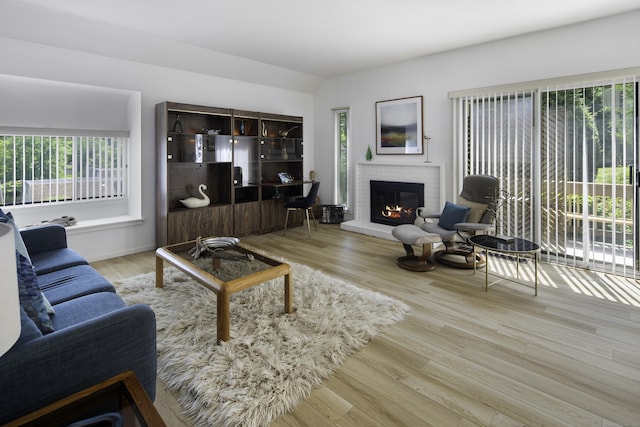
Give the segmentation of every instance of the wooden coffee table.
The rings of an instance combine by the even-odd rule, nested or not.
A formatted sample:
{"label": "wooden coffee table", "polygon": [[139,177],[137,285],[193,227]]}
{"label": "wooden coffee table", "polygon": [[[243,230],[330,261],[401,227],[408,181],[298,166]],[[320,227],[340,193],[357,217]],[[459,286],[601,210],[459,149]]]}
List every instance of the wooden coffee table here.
{"label": "wooden coffee table", "polygon": [[[156,253],[156,287],[163,288],[163,280],[164,260],[216,294],[217,298],[217,343],[230,340],[230,298],[232,294],[279,277],[284,277],[284,313],[290,313],[294,312],[292,301],[292,273],[289,265],[254,252],[240,244],[223,250],[221,257],[212,257],[212,268],[208,271],[197,266],[188,252],[195,246],[196,240],[157,248]],[[216,272],[225,259],[233,256],[237,253],[237,258],[249,263],[252,258],[265,264],[264,268],[258,271],[224,280],[216,276]]]}
{"label": "wooden coffee table", "polygon": [[[132,371],[127,371],[74,394],[8,423],[2,427],[65,427],[73,423],[92,418],[98,414],[102,414],[104,419],[119,418],[125,426],[167,427],[146,392]],[[96,422],[91,423],[85,425],[113,425],[110,423],[104,422],[100,424]],[[110,408],[109,413],[105,414],[106,408]]]}

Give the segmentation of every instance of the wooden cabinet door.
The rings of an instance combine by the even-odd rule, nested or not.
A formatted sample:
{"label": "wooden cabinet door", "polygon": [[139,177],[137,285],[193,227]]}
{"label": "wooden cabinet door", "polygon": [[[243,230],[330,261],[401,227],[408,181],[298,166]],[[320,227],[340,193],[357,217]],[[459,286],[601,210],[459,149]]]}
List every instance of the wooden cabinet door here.
{"label": "wooden cabinet door", "polygon": [[261,226],[261,213],[260,202],[247,202],[234,205],[234,236],[241,236],[260,232]]}
{"label": "wooden cabinet door", "polygon": [[[262,201],[261,212],[262,212],[261,223],[262,232],[267,232],[283,228],[287,210],[284,205],[286,199],[282,198],[281,199],[265,200]],[[290,213],[289,220],[289,227],[303,224],[302,223],[302,219],[304,214],[302,211],[295,211]]]}
{"label": "wooden cabinet door", "polygon": [[234,222],[233,211],[233,205],[225,205],[213,207],[210,216],[209,221],[211,225],[210,236],[233,236],[233,226]]}
{"label": "wooden cabinet door", "polygon": [[169,213],[168,220],[168,244],[178,243],[197,239],[199,237],[226,236],[232,235],[233,229],[233,205],[224,205],[201,208],[180,210]]}

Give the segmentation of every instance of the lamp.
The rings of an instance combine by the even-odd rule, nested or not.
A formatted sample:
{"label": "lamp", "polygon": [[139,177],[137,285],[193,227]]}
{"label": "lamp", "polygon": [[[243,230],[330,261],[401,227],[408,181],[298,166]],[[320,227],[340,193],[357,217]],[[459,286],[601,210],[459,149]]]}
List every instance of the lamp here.
{"label": "lamp", "polygon": [[13,227],[4,223],[0,223],[0,269],[3,273],[0,279],[0,356],[7,352],[15,343],[18,339],[21,331],[21,321],[20,316],[16,264],[15,244]]}

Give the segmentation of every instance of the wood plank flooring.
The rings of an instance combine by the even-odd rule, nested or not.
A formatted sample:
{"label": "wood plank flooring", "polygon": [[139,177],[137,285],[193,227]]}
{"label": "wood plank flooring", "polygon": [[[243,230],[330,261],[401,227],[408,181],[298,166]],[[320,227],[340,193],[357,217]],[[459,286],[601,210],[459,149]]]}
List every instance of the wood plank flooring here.
{"label": "wood plank flooring", "polygon": [[[319,230],[308,239],[306,227],[288,229],[286,238],[279,232],[242,238],[243,242],[287,260],[308,265],[366,288],[403,300],[412,308],[408,316],[354,355],[292,412],[276,419],[274,426],[640,426],[640,286],[636,281],[541,263],[539,294],[536,298],[531,288],[502,280],[484,292],[484,274],[438,265],[435,271],[423,273],[405,271],[395,266],[395,258],[404,254],[400,243],[340,230],[338,225],[318,224]],[[94,263],[95,267],[109,279],[114,280],[155,270],[153,251]],[[172,395],[160,383],[156,406],[169,426],[189,426]],[[492,270],[515,272],[514,261],[492,257]],[[531,278],[531,262],[520,266],[524,278]]]}

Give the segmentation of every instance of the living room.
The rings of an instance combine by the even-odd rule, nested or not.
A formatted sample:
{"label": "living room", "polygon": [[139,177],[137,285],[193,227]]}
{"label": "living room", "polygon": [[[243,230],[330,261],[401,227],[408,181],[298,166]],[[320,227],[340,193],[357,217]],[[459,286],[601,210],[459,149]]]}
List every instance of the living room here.
{"label": "living room", "polygon": [[[452,91],[617,70],[637,66],[636,31],[637,11],[578,24],[458,49],[324,79],[307,74],[249,62],[228,56],[219,57],[201,50],[188,52],[186,46],[165,42],[158,50],[155,38],[142,39],[141,60],[115,58],[116,54],[107,54],[110,39],[90,41],[81,37],[56,42],[53,34],[62,22],[73,31],[82,31],[82,24],[66,16],[22,2],[8,3],[6,16],[13,16],[3,29],[2,48],[6,60],[2,63],[3,85],[7,89],[18,85],[11,77],[35,79],[34,95],[20,99],[4,98],[2,116],[14,119],[5,126],[28,126],[27,111],[37,115],[41,85],[63,85],[59,92],[74,86],[77,93],[69,102],[68,111],[92,110],[92,106],[73,105],[83,91],[112,90],[125,98],[124,103],[136,96],[140,112],[139,127],[133,129],[140,141],[132,147],[140,158],[133,170],[132,184],[139,194],[139,206],[129,208],[134,222],[125,226],[100,230],[99,226],[70,232],[70,239],[91,261],[151,249],[156,245],[152,220],[155,210],[154,183],[154,127],[153,106],[167,100],[177,102],[303,116],[305,124],[305,172],[315,169],[317,179],[323,182],[318,193],[322,203],[333,202],[334,153],[323,144],[334,140],[332,108],[351,107],[351,160],[353,164],[364,160],[367,147],[375,144],[375,102],[383,100],[420,95],[424,97],[424,132],[430,139],[422,156],[377,156],[375,160],[429,162],[453,166],[451,102],[447,94]],[[35,216],[26,211],[18,222],[22,226],[67,214],[77,216],[81,227],[83,219],[95,218],[95,212],[39,211]],[[244,66],[251,66],[260,71],[231,79],[228,74]],[[56,113],[56,119],[63,115],[68,127],[86,128],[88,123],[73,123],[74,114]],[[202,64],[195,63],[200,70],[220,70],[218,76],[185,67],[194,67],[189,54],[198,56]],[[455,195],[451,179],[444,182],[444,193],[449,199]],[[91,243],[96,240],[107,241],[99,249]],[[114,37],[127,37],[127,30],[121,29]],[[96,50],[106,49],[104,54],[91,53],[92,45]],[[98,25],[95,30],[101,34],[108,29]],[[161,60],[178,66],[157,65]],[[76,48],[64,48],[65,43],[72,43]],[[43,114],[56,108],[42,108]],[[91,123],[95,127],[110,123]]]}
{"label": "living room", "polygon": [[[20,207],[14,209],[20,227],[65,215],[78,217],[78,225],[67,228],[70,245],[92,262],[155,250],[155,104],[169,101],[300,116],[304,117],[305,176],[313,169],[321,184],[319,196],[321,203],[333,203],[335,171],[333,109],[349,106],[351,113],[351,164],[365,161],[367,147],[375,145],[375,102],[418,95],[423,96],[425,146],[423,156],[374,156],[373,162],[439,163],[447,170],[442,189],[445,199],[453,199],[459,190],[454,185],[453,114],[449,92],[635,68],[640,64],[640,10],[633,10],[592,20],[481,43],[327,77],[323,77],[206,50],[156,36],[138,34],[133,30],[75,19],[71,15],[28,2],[9,0],[3,4],[3,25],[0,31],[0,50],[4,55],[0,70],[0,92],[13,94],[0,100],[2,127],[95,128],[110,126],[129,131],[133,143],[131,173],[131,204],[107,218],[100,217],[105,210],[82,206],[31,209]],[[401,252],[401,244],[384,242],[393,248],[384,249],[372,238],[363,237],[365,243],[389,256]],[[296,256],[323,250],[325,243],[311,243]],[[125,45],[136,35],[137,53],[125,48],[119,53],[117,43]],[[109,120],[90,123],[90,111],[100,111]],[[351,276],[350,267],[337,265],[329,270]],[[287,241],[274,236],[267,243],[283,247]],[[128,109],[112,116],[109,107]],[[365,268],[374,268],[363,259],[356,260]],[[63,106],[55,115],[48,118],[57,104]],[[254,236],[252,242],[259,243],[268,237]],[[629,317],[637,320],[637,311],[629,310]],[[431,279],[425,275],[421,286],[426,286]],[[93,38],[77,36],[92,31]],[[407,293],[418,292],[416,283]],[[97,101],[87,104],[87,94]],[[408,281],[410,276],[402,271],[401,277]],[[327,262],[339,262],[334,259],[320,258]],[[346,246],[352,237],[344,237]]]}

